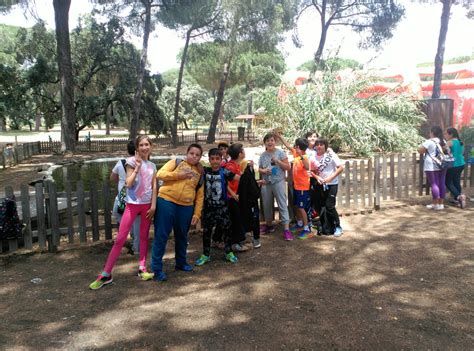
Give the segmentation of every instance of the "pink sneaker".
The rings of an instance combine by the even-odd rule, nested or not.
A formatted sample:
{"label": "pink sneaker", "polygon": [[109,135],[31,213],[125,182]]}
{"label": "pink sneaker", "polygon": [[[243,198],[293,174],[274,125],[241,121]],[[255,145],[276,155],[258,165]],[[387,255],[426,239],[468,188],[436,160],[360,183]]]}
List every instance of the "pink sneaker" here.
{"label": "pink sneaker", "polygon": [[289,230],[285,230],[283,234],[284,238],[284,240],[289,241],[293,240],[294,238],[292,234]]}
{"label": "pink sneaker", "polygon": [[460,207],[463,209],[466,207],[466,196],[463,194],[462,194],[458,196],[458,199]]}
{"label": "pink sneaker", "polygon": [[274,226],[262,225],[260,228],[260,234],[266,234],[275,232],[275,230]]}

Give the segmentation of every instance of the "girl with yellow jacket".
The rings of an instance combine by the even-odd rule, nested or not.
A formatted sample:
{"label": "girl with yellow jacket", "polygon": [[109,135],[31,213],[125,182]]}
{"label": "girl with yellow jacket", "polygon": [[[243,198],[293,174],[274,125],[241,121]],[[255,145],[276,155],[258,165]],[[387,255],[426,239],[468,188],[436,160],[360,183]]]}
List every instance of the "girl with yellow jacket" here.
{"label": "girl with yellow jacket", "polygon": [[187,272],[192,271],[193,267],[187,263],[186,257],[187,253],[188,233],[190,225],[196,225],[200,219],[203,205],[204,191],[202,184],[202,167],[199,162],[203,151],[199,144],[191,144],[187,150],[186,158],[180,162],[176,160],[170,160],[158,171],[156,177],[163,182],[157,199],[156,214],[154,219],[155,233],[152,250],[152,258],[151,267],[155,274],[153,278],[157,281],[167,280],[167,276],[163,271],[163,259],[169,234],[173,230],[175,238],[175,269]]}

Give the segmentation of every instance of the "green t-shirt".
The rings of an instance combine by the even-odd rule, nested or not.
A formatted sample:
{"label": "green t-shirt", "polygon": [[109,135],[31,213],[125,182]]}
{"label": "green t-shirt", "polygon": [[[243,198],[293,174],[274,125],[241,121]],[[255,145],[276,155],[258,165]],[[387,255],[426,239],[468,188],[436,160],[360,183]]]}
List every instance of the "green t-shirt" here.
{"label": "green t-shirt", "polygon": [[455,159],[453,166],[454,167],[464,166],[465,165],[464,154],[463,156],[464,151],[464,147],[460,142],[458,139],[452,139],[451,142],[452,144],[450,148],[452,154]]}

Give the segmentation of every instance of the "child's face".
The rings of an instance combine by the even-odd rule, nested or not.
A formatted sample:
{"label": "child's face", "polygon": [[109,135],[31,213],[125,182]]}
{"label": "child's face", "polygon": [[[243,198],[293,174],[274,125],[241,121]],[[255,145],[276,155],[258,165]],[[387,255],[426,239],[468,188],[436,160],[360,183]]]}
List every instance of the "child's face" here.
{"label": "child's face", "polygon": [[222,161],[222,157],[219,155],[211,155],[209,158],[209,162],[211,166],[212,169],[215,170],[220,168],[220,165]]}
{"label": "child's face", "polygon": [[270,138],[269,138],[265,141],[265,145],[267,150],[271,151],[275,149],[276,142],[274,138],[272,137]]}
{"label": "child's face", "polygon": [[326,148],[324,144],[322,143],[316,143],[315,145],[317,153],[320,154],[322,154],[326,152]]}
{"label": "child's face", "polygon": [[240,152],[239,156],[241,160],[245,159],[245,151],[242,147],[241,154]]}
{"label": "child's face", "polygon": [[221,153],[222,157],[227,157],[228,151],[228,147],[222,146],[221,146],[218,148]]}
{"label": "child's face", "polygon": [[295,145],[295,149],[298,155],[300,155],[300,156],[305,154],[305,150],[304,152],[302,149],[301,150],[299,146]]}
{"label": "child's face", "polygon": [[201,154],[201,150],[197,148],[193,147],[191,147],[186,156],[186,161],[190,164],[192,165],[196,165],[200,160],[202,155]]}
{"label": "child's face", "polygon": [[310,148],[313,148],[315,146],[315,142],[317,138],[317,135],[314,133],[312,134],[307,138],[309,145]]}
{"label": "child's face", "polygon": [[151,145],[148,139],[145,138],[140,141],[138,145],[138,152],[141,158],[147,160],[151,152]]}

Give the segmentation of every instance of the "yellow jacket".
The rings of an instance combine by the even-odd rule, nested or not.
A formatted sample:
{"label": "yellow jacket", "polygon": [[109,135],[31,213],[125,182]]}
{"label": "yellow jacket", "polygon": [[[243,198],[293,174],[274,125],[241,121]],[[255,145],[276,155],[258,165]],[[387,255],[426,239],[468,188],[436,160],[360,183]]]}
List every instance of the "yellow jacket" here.
{"label": "yellow jacket", "polygon": [[[179,205],[188,206],[194,205],[194,216],[200,218],[203,206],[204,194],[204,186],[202,185],[196,190],[201,175],[197,167],[191,165],[185,160],[181,161],[177,167],[175,159],[169,161],[157,172],[156,176],[159,180],[163,181],[163,185],[160,187],[158,196],[166,200],[170,201]],[[195,174],[195,178],[178,180],[178,173],[184,169],[191,169]]]}

